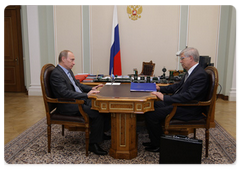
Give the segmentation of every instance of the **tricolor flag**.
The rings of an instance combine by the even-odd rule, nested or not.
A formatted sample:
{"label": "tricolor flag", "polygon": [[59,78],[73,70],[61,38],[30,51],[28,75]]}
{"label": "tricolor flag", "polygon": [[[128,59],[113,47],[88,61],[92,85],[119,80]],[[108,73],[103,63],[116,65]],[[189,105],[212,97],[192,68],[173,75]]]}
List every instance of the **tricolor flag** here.
{"label": "tricolor flag", "polygon": [[113,19],[112,36],[111,43],[110,58],[110,62],[109,75],[113,75],[111,74],[118,75],[122,75],[121,64],[120,46],[119,35],[119,28],[117,14],[117,7],[115,4],[113,14]]}

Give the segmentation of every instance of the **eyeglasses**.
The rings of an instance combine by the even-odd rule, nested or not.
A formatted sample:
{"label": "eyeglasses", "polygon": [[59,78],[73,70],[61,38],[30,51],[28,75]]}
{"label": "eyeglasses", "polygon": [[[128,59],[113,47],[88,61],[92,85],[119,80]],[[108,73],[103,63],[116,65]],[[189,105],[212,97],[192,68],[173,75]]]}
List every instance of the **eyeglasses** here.
{"label": "eyeglasses", "polygon": [[182,60],[187,57],[180,57],[180,60]]}

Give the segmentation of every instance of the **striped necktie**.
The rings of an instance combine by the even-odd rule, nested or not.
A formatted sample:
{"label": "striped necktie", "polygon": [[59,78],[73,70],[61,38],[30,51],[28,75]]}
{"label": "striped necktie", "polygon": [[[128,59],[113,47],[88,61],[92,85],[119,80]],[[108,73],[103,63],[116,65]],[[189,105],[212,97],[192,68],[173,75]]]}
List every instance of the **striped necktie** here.
{"label": "striped necktie", "polygon": [[184,81],[184,83],[187,79],[189,75],[187,71],[185,74]]}
{"label": "striped necktie", "polygon": [[76,92],[82,93],[82,92],[76,84],[71,75],[69,71],[68,72],[67,74],[74,87]]}

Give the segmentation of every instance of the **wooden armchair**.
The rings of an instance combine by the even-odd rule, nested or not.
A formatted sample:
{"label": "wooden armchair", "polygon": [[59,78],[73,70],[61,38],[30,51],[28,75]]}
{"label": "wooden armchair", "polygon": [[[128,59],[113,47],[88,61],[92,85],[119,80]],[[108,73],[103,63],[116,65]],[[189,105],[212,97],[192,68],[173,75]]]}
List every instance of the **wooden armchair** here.
{"label": "wooden armchair", "polygon": [[[218,72],[216,68],[212,66],[208,66],[210,67],[205,68],[205,70],[209,76],[209,83],[210,85],[208,90],[208,94],[206,100],[207,101],[200,101],[197,103],[183,103],[185,104],[178,103],[174,103],[173,105],[174,107],[171,113],[166,117],[164,127],[164,133],[166,134],[170,133],[167,131],[174,129],[193,128],[194,130],[194,138],[196,138],[196,128],[206,128],[205,132],[206,150],[206,157],[208,157],[209,138],[209,134],[210,124],[211,115],[214,114],[214,107],[216,99],[216,96],[218,84]],[[202,106],[207,108],[206,114],[206,118],[205,119],[197,120],[184,121],[173,119],[172,119],[176,112],[178,106]]]}
{"label": "wooden armchair", "polygon": [[152,62],[152,60],[149,62],[143,62],[142,69],[142,71],[139,75],[149,76],[153,76],[155,65],[156,64]]}
{"label": "wooden armchair", "polygon": [[[50,83],[50,76],[55,66],[51,64],[47,64],[42,67],[40,78],[42,91],[42,93],[46,112],[47,122],[48,128],[47,126],[48,142],[48,152],[50,152],[51,144],[51,124],[61,124],[62,126],[62,134],[64,137],[64,126],[76,127],[79,129],[77,130],[85,131],[86,147],[86,156],[88,156],[89,138],[89,134],[90,128],[88,115],[83,111],[82,106],[84,102],[83,100],[67,99],[60,99],[54,98],[51,88]],[[79,110],[82,116],[70,116],[62,115],[57,112],[56,107],[58,103],[73,104],[78,104],[79,108]]]}

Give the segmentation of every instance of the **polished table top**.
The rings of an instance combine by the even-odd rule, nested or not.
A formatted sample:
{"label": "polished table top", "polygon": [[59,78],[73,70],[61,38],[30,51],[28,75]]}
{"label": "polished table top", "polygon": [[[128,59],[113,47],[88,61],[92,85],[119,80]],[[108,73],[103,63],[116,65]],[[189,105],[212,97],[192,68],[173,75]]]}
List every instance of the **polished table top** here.
{"label": "polished table top", "polygon": [[107,98],[115,99],[126,98],[124,99],[128,98],[133,100],[137,98],[143,98],[150,97],[154,99],[155,97],[156,99],[155,95],[152,95],[151,92],[130,92],[130,84],[123,84],[119,85],[106,85],[100,89],[100,93],[96,95],[100,98],[102,97]]}
{"label": "polished table top", "polygon": [[103,86],[100,90],[100,93],[96,94],[89,95],[88,97],[92,99],[92,109],[97,110],[102,113],[128,113],[143,114],[148,111],[153,111],[154,109],[154,101],[158,99],[157,98],[156,96],[151,94],[151,92],[130,92],[130,84],[123,84],[119,85],[107,85]]}
{"label": "polished table top", "polygon": [[[80,83],[85,85],[92,86],[96,86],[100,84],[104,84],[108,82],[82,82]],[[169,83],[165,84],[161,83],[155,83],[159,86],[166,86],[171,85]],[[121,85],[126,84],[132,84],[130,83],[122,82]]]}

